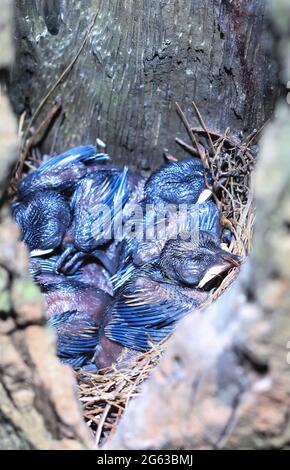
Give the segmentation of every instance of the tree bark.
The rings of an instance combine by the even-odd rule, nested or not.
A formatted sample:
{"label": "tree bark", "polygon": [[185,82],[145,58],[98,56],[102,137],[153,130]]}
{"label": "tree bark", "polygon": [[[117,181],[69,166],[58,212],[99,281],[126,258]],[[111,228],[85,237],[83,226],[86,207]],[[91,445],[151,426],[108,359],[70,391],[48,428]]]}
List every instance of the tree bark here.
{"label": "tree bark", "polygon": [[[78,143],[95,142],[98,137],[105,142],[114,161],[142,169],[151,169],[163,163],[162,150],[169,147],[172,152],[179,152],[174,142],[174,136],[184,136],[184,130],[176,113],[175,104],[176,100],[193,120],[192,103],[194,98],[209,127],[224,131],[228,126],[235,132],[243,131],[247,132],[260,127],[271,115],[277,95],[278,67],[267,51],[269,39],[266,34],[265,0],[161,0],[82,0],[26,1],[16,0],[16,17],[17,57],[11,89],[14,106],[18,113],[27,110],[33,113],[43,97],[47,94],[65,69],[75,59],[95,15],[92,31],[76,61],[50,98],[62,95],[65,117],[59,130],[56,144],[53,129],[45,144],[45,151],[50,152],[54,141],[53,150],[58,151]],[[49,34],[47,27],[55,34]]]}

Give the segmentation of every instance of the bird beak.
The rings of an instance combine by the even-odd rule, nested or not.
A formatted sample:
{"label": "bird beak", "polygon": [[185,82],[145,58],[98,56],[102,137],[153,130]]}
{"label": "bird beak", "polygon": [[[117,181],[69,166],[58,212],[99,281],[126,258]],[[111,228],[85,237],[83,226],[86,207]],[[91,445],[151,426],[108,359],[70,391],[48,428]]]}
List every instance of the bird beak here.
{"label": "bird beak", "polygon": [[205,202],[209,199],[210,199],[212,195],[212,191],[208,190],[210,189],[205,189],[200,195],[197,201],[197,204],[201,204]]}
{"label": "bird beak", "polygon": [[45,250],[35,249],[37,250],[33,250],[30,252],[30,256],[31,258],[36,257],[40,257],[51,253],[55,250],[51,249],[49,249]]}
{"label": "bird beak", "polygon": [[109,156],[109,155],[102,153],[98,154],[97,153],[95,161],[100,161],[100,162],[112,160],[111,159]]}
{"label": "bird beak", "polygon": [[220,254],[221,261],[220,263],[213,266],[209,269],[208,269],[206,273],[201,280],[198,285],[199,288],[202,288],[217,276],[233,267],[237,267],[240,266],[241,262],[241,257],[240,257],[229,252],[222,251]]}

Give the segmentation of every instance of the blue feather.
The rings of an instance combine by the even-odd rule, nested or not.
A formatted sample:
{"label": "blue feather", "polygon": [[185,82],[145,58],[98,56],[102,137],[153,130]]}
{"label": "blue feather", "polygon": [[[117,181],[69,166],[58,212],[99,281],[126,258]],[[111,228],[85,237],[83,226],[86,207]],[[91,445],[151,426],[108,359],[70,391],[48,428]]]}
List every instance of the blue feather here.
{"label": "blue feather", "polygon": [[81,366],[92,357],[97,344],[98,330],[94,320],[88,316],[85,317],[81,312],[69,311],[70,312],[65,312],[60,315],[54,315],[48,319],[48,323],[57,331],[57,354],[62,362],[68,363],[75,368]]}
{"label": "blue feather", "polygon": [[96,154],[96,150],[94,146],[90,145],[82,146],[75,147],[57,156],[53,157],[46,162],[40,165],[40,167],[36,170],[40,173],[43,173],[53,168],[62,166],[66,166],[81,162],[82,163],[97,162],[101,162],[109,160],[109,156],[105,154]]}
{"label": "blue feather", "polygon": [[[136,270],[136,275],[131,278],[117,294],[111,310],[111,318],[104,330],[106,336],[110,339],[132,349],[145,351],[151,349],[150,340],[155,343],[164,340],[173,330],[176,322],[197,306],[197,301],[191,297],[179,291],[176,291],[176,287],[171,284],[160,284],[158,279],[153,280],[147,275],[150,270],[150,265],[140,270]],[[136,278],[140,284],[141,276],[144,276],[146,287],[142,282],[140,288],[136,289]]]}
{"label": "blue feather", "polygon": [[[122,173],[113,172],[106,174],[100,185],[97,180],[85,179],[81,182],[73,198],[74,214],[74,235],[76,246],[83,251],[90,251],[97,247],[104,240],[112,239],[112,234],[114,219],[122,209],[129,197],[128,184],[128,168],[125,167]],[[105,205],[108,210],[102,217],[99,211],[99,206]],[[99,231],[99,227],[103,227],[104,232]]]}
{"label": "blue feather", "polygon": [[207,231],[210,232],[220,238],[222,229],[220,222],[220,213],[218,208],[216,204],[212,201],[208,201],[203,203],[198,206],[199,214],[199,230]]}
{"label": "blue feather", "polygon": [[89,164],[92,164],[105,161],[109,159],[108,155],[104,154],[96,154],[95,147],[89,145],[87,146],[81,146],[73,148],[57,156],[53,157],[46,162],[40,165],[38,169],[26,176],[19,186],[19,194],[22,198],[28,195],[45,189],[54,190],[59,190],[63,191],[71,188],[82,178],[88,173]]}

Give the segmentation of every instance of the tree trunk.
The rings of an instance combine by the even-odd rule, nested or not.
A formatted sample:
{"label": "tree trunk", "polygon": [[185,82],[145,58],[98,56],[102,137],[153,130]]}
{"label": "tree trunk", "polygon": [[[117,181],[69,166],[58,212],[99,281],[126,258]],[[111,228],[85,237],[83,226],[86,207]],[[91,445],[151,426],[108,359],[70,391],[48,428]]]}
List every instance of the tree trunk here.
{"label": "tree trunk", "polygon": [[[98,137],[107,144],[107,150],[114,160],[142,169],[151,169],[163,162],[163,149],[169,147],[172,152],[178,151],[173,138],[184,136],[184,130],[176,113],[175,102],[179,103],[192,119],[192,100],[195,100],[209,126],[223,131],[230,126],[233,132],[250,131],[261,126],[271,115],[277,95],[278,70],[274,60],[267,56],[268,39],[266,33],[265,2],[258,0],[168,0],[82,0],[26,1],[16,0],[16,15],[17,55],[11,90],[14,107],[18,113],[27,109],[33,113],[44,96],[49,92],[66,68],[77,59],[50,97],[51,102],[58,94],[62,97],[65,116],[60,128],[56,127],[59,136],[56,142],[53,129],[44,148],[50,154],[51,149],[59,151],[78,143],[95,142]],[[92,31],[79,56],[78,53],[92,24]],[[55,34],[49,34],[47,27]]]}
{"label": "tree trunk", "polygon": [[[140,169],[151,169],[162,163],[162,150],[168,147],[173,154],[178,152],[172,139],[185,136],[175,110],[176,100],[191,117],[191,100],[195,100],[209,126],[223,131],[229,126],[233,132],[248,132],[260,127],[271,115],[279,93],[277,64],[265,50],[269,39],[266,34],[265,3],[257,0],[232,1],[224,0],[174,0],[155,2],[151,0],[22,1],[16,0],[16,60],[12,73],[9,89],[14,108],[19,115],[24,110],[34,116],[31,125],[39,124],[58,94],[62,97],[63,112],[45,137],[42,150],[51,153],[79,143],[94,142],[99,138],[106,142],[114,162],[125,163]],[[162,362],[144,386],[141,396],[131,403],[114,437],[107,445],[112,448],[225,448],[288,447],[290,441],[289,420],[290,386],[286,344],[290,340],[289,303],[289,269],[285,260],[289,260],[289,189],[290,167],[286,156],[289,146],[289,111],[282,109],[280,116],[268,131],[256,179],[258,210],[257,236],[252,261],[245,266],[238,281],[221,299],[201,315],[189,316],[174,335]],[[3,205],[0,242],[11,248],[0,248],[0,253],[12,253],[0,262],[4,275],[4,309],[1,304],[1,328],[0,389],[1,397],[0,418],[3,423],[1,445],[5,448],[41,448],[91,445],[83,425],[72,392],[72,377],[68,369],[58,364],[46,331],[38,297],[23,274],[26,270],[26,255],[16,242],[17,234]],[[15,124],[12,119],[12,131],[2,131],[3,135],[14,135],[5,152],[1,134],[1,154],[7,172],[15,157]]]}

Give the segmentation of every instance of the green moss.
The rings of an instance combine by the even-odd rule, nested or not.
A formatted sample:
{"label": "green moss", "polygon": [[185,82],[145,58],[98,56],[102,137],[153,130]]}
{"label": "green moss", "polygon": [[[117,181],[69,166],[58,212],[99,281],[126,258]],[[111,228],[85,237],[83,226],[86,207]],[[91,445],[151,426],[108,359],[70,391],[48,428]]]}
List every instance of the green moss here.
{"label": "green moss", "polygon": [[5,291],[0,292],[0,312],[3,313],[8,313],[11,309],[11,300],[9,294],[9,292],[5,290]]}
{"label": "green moss", "polygon": [[0,267],[0,291],[2,291],[7,287],[8,283],[8,274],[6,270],[4,268]]}
{"label": "green moss", "polygon": [[23,279],[15,282],[13,291],[14,291],[16,298],[15,300],[21,302],[25,301],[29,301],[27,302],[33,301],[38,298],[40,294],[38,288],[31,280],[27,279]]}
{"label": "green moss", "polygon": [[30,281],[25,281],[27,282],[23,282],[22,289],[23,287],[23,297],[27,300],[31,300],[35,299],[36,295],[38,298],[39,294],[39,290],[37,286],[32,282]]}

